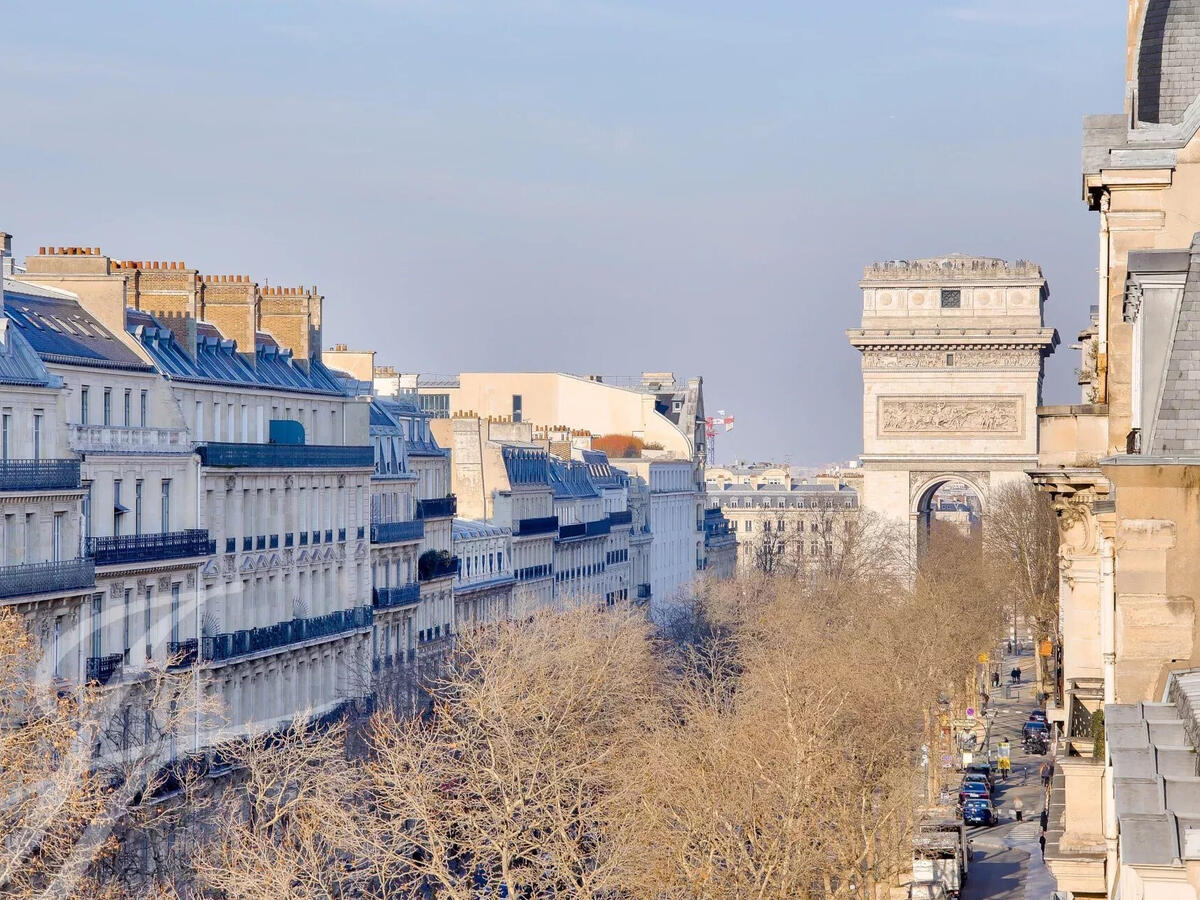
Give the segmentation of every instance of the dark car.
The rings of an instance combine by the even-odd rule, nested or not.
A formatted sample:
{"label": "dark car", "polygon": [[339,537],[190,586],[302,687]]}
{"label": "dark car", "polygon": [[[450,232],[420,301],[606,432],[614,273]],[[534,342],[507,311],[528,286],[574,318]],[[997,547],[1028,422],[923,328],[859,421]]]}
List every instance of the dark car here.
{"label": "dark car", "polygon": [[1044,737],[1048,737],[1049,733],[1049,727],[1047,722],[1032,719],[1025,722],[1022,728],[1022,735],[1023,739],[1027,739],[1033,736]]}
{"label": "dark car", "polygon": [[962,815],[964,824],[973,825],[991,826],[996,824],[997,818],[991,800],[986,798],[970,798],[964,803]]}
{"label": "dark car", "polygon": [[966,782],[960,787],[959,796],[960,803],[965,803],[972,799],[979,799],[990,800],[991,793],[987,785],[979,782]]}
{"label": "dark car", "polygon": [[1045,710],[1039,708],[1031,711],[1028,718],[1031,721],[1047,722],[1047,715]]}
{"label": "dark car", "polygon": [[973,762],[964,769],[964,774],[979,774],[984,776],[989,787],[994,786],[994,772],[991,766],[988,762]]}
{"label": "dark car", "polygon": [[963,775],[962,784],[973,783],[979,783],[985,785],[990,791],[991,786],[988,782],[987,776],[982,773],[977,773],[969,772]]}

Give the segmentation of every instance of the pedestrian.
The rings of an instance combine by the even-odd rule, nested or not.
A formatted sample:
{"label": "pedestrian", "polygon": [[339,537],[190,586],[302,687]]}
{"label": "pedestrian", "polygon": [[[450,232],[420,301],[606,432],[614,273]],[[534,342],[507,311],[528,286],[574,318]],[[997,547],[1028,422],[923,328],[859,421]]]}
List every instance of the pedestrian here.
{"label": "pedestrian", "polygon": [[981,694],[982,701],[981,706],[986,710],[990,700],[989,694],[985,690]]}
{"label": "pedestrian", "polygon": [[1023,801],[1017,796],[1013,801],[1014,815],[1015,813],[1015,820],[1019,822],[1023,820]]}
{"label": "pedestrian", "polygon": [[1048,787],[1051,779],[1051,769],[1048,762],[1043,762],[1039,768],[1039,773],[1041,777],[1042,785],[1044,789]]}
{"label": "pedestrian", "polygon": [[1000,672],[997,670],[992,672],[991,681],[993,687],[1000,687]]}
{"label": "pedestrian", "polygon": [[998,767],[1002,780],[1007,780],[1008,777],[1011,771],[1011,762],[1009,757],[1001,757],[998,762]]}
{"label": "pedestrian", "polygon": [[1046,840],[1045,831],[1043,830],[1039,837],[1039,843],[1043,860],[1045,859],[1045,846]]}
{"label": "pedestrian", "polygon": [[1021,669],[1018,665],[1012,669],[1010,674],[1013,683],[1020,683],[1021,679]]}
{"label": "pedestrian", "polygon": [[1006,640],[1006,651],[1007,655],[1012,655],[1013,651],[1013,643],[1011,639]]}

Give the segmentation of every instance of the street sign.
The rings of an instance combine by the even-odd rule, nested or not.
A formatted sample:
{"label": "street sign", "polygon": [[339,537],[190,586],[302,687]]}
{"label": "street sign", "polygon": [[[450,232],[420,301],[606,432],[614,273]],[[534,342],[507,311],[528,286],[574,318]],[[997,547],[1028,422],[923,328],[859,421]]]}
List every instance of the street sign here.
{"label": "street sign", "polygon": [[1009,740],[1002,740],[997,747],[997,752],[998,758],[1007,759],[1011,759],[1011,746]]}
{"label": "street sign", "polygon": [[968,707],[966,710],[966,717],[969,719],[974,719],[976,711],[973,707]]}

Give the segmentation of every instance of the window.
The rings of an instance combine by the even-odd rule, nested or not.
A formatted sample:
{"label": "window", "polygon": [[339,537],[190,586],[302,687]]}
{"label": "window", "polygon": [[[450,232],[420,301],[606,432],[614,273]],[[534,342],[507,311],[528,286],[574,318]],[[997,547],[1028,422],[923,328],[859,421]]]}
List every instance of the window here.
{"label": "window", "polygon": [[940,295],[940,304],[942,309],[956,309],[961,307],[961,289],[942,289]]}
{"label": "window", "polygon": [[523,421],[522,417],[523,413],[522,406],[523,406],[522,395],[512,395],[512,418],[513,422],[519,423]]}
{"label": "window", "polygon": [[82,512],[83,520],[82,524],[83,532],[83,536],[85,540],[90,537],[91,531],[91,484],[90,482],[85,485],[85,493],[82,499]]}
{"label": "window", "polygon": [[103,404],[102,408],[103,422],[104,427],[112,424],[111,418],[112,414],[112,393],[111,388],[105,387],[103,393]]}
{"label": "window", "polygon": [[121,526],[122,516],[128,510],[121,504],[121,493],[122,483],[120,479],[115,479],[113,483],[114,512],[113,519],[113,534],[116,536],[121,534]]}
{"label": "window", "polygon": [[63,512],[55,512],[52,521],[52,561],[60,561],[62,557],[65,518],[66,514]]}
{"label": "window", "polygon": [[99,658],[102,654],[102,606],[104,593],[97,593],[93,595],[92,604],[92,625],[91,656]]}
{"label": "window", "polygon": [[86,385],[81,387],[80,394],[80,423],[84,425],[88,424],[89,389]]}
{"label": "window", "polygon": [[163,479],[161,486],[161,531],[165,532],[170,531],[170,511],[171,479]]}
{"label": "window", "polygon": [[135,534],[138,535],[142,534],[143,518],[143,481],[139,478],[135,483]]}
{"label": "window", "polygon": [[42,428],[43,416],[40,410],[33,415],[33,458],[40,461],[42,454]]}
{"label": "window", "polygon": [[7,461],[10,457],[11,425],[11,415],[5,412],[0,419],[0,423],[2,423],[2,431],[0,431],[0,450],[3,460]]}
{"label": "window", "polygon": [[146,389],[140,392],[140,427],[147,427],[148,423],[148,398]]}
{"label": "window", "polygon": [[745,532],[752,532],[753,528],[752,527],[753,524],[751,520],[745,520]]}
{"label": "window", "polygon": [[180,601],[181,585],[178,583],[173,583],[171,590],[171,642],[179,642],[180,608]]}
{"label": "window", "polygon": [[55,618],[53,636],[53,674],[55,678],[61,677],[61,640],[63,621],[63,617],[59,616]]}
{"label": "window", "polygon": [[132,589],[127,588],[124,590],[123,605],[123,661],[127,664],[130,660],[131,617],[132,613]]}
{"label": "window", "polygon": [[131,389],[125,389],[123,396],[123,425],[127,427],[132,426],[131,409],[131,403],[132,393]]}
{"label": "window", "polygon": [[147,586],[146,590],[144,612],[144,624],[145,654],[147,663],[152,660],[152,647],[151,630],[153,598],[153,586]]}
{"label": "window", "polygon": [[945,356],[945,363],[947,367],[952,367],[954,364],[954,353],[947,353]]}

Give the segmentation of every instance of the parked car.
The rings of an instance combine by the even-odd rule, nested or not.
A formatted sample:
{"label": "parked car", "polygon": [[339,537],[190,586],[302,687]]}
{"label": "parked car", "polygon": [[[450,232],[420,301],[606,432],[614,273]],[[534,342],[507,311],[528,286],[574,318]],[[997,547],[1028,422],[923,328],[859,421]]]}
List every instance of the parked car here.
{"label": "parked car", "polygon": [[1033,721],[1048,722],[1046,710],[1040,708],[1036,708],[1030,712],[1028,717],[1029,721]]}
{"label": "parked car", "polygon": [[971,797],[964,802],[962,814],[964,824],[969,825],[991,826],[996,824],[997,818],[993,804],[989,798]]}
{"label": "parked car", "polygon": [[985,785],[990,790],[992,786],[989,784],[987,776],[981,773],[968,772],[963,776],[962,783],[979,783]]}
{"label": "parked car", "polygon": [[966,767],[965,774],[979,774],[984,776],[989,788],[994,786],[994,771],[991,765],[984,760],[979,762],[973,762]]}
{"label": "parked car", "polygon": [[990,800],[991,792],[986,784],[978,782],[966,782],[960,787],[959,796],[959,800],[960,804],[964,804],[971,799],[981,799]]}

